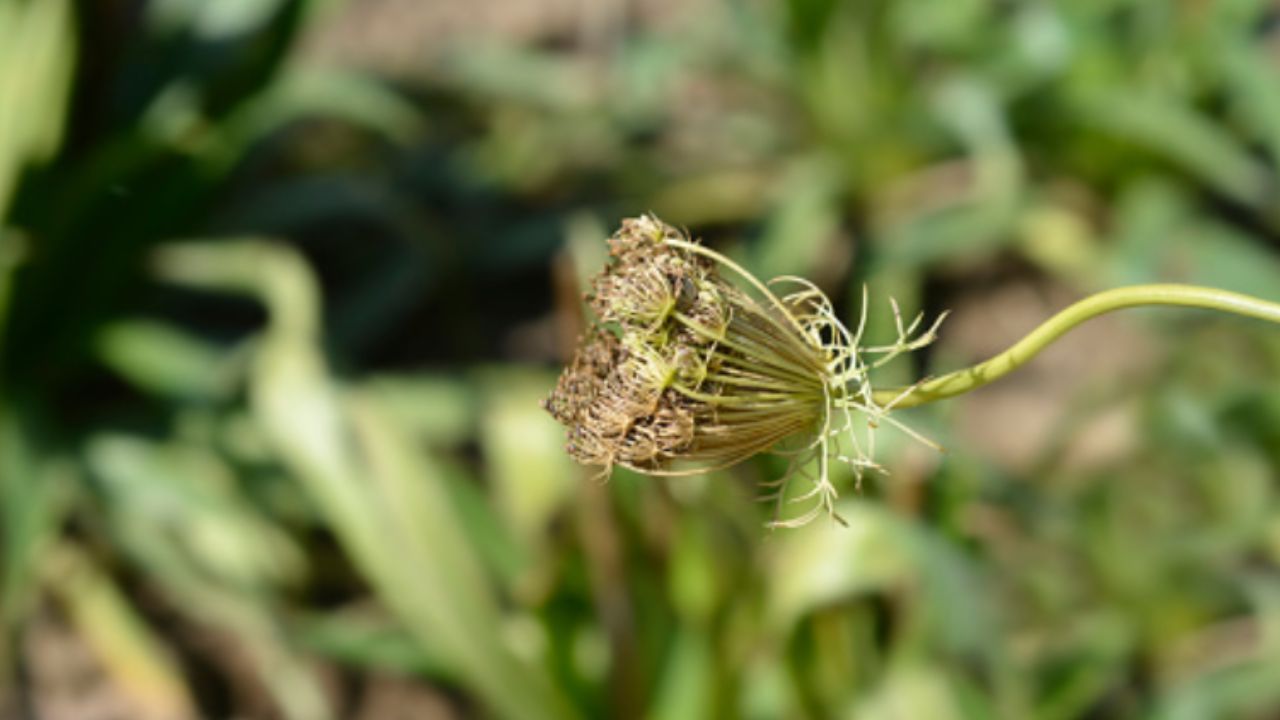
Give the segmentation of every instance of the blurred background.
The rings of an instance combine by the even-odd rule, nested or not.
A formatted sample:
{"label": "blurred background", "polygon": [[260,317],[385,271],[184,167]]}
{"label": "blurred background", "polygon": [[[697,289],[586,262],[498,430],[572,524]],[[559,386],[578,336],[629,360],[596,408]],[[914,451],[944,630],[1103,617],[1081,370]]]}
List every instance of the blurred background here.
{"label": "blurred background", "polygon": [[878,376],[887,386],[983,360],[1083,294],[1125,283],[1184,280],[1280,299],[1280,6],[1266,0],[349,0],[0,0],[0,711],[4,719],[332,718],[1033,718],[1272,718],[1280,716],[1280,332],[1259,323],[1189,311],[1135,311],[1090,322],[1013,377],[967,396],[899,416],[949,449],[945,456],[885,430],[879,455],[891,474],[841,483],[847,530],[828,522],[772,533],[755,491],[785,467],[768,456],[709,477],[659,481],[618,471],[604,484],[565,457],[562,430],[539,408],[580,328],[579,295],[620,219],[651,210],[764,275],[801,274],[820,284],[851,321],[868,286],[872,338],[892,338],[891,295],[910,313],[952,311],[938,343]]}

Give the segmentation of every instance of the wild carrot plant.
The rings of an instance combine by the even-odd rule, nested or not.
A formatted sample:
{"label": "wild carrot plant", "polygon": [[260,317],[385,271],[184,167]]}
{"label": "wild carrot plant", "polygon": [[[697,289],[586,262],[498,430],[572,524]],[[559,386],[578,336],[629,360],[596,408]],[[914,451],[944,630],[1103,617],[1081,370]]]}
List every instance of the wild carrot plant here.
{"label": "wild carrot plant", "polygon": [[[773,527],[803,526],[824,512],[837,520],[832,468],[835,463],[847,464],[859,484],[867,470],[884,470],[875,460],[876,429],[886,423],[931,446],[938,447],[894,417],[891,411],[965,393],[1011,372],[1077,324],[1104,312],[1141,305],[1171,305],[1214,309],[1280,323],[1280,305],[1227,291],[1183,285],[1149,285],[1115,289],[1094,295],[1062,311],[1005,352],[977,366],[897,389],[878,389],[872,386],[871,371],[934,341],[945,312],[928,325],[921,314],[906,324],[892,299],[898,339],[888,346],[868,347],[862,344],[868,305],[865,289],[857,326],[851,330],[839,320],[828,297],[810,281],[790,275],[763,282],[730,259],[699,244],[651,215],[626,220],[610,240],[610,262],[593,280],[587,298],[594,320],[544,406],[568,431],[567,451],[577,462],[599,467],[604,478],[617,466],[656,476],[683,476],[725,468],[767,450],[790,458],[783,477],[767,482],[763,500],[776,502]],[[809,506],[796,517],[783,516],[785,499]],[[797,480],[807,484],[794,498],[789,486]]]}

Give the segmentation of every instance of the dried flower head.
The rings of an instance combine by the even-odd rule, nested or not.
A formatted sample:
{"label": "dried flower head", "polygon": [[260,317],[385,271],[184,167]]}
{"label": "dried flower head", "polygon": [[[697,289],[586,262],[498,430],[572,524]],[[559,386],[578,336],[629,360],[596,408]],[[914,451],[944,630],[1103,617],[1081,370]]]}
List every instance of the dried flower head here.
{"label": "dried flower head", "polygon": [[[874,431],[881,420],[907,429],[888,415],[894,403],[876,404],[867,373],[900,354],[932,342],[939,321],[917,335],[922,317],[905,328],[894,304],[900,338],[893,346],[860,348],[866,302],[857,330],[851,333],[836,317],[829,299],[810,282],[794,277],[777,278],[766,285],[727,258],[692,241],[651,215],[627,220],[609,242],[611,261],[593,281],[588,298],[595,320],[544,406],[568,431],[568,453],[582,464],[602,466],[605,476],[616,465],[652,475],[687,475],[727,467],[767,450],[790,455],[790,469],[765,498],[779,503],[775,526],[803,525],[824,511],[832,515],[837,492],[830,479],[831,462],[846,462],[860,482],[864,470],[874,467]],[[791,501],[812,503],[810,508],[795,518],[783,519],[780,513],[789,482],[805,479],[811,487]],[[777,294],[772,287],[791,287],[790,293]]]}

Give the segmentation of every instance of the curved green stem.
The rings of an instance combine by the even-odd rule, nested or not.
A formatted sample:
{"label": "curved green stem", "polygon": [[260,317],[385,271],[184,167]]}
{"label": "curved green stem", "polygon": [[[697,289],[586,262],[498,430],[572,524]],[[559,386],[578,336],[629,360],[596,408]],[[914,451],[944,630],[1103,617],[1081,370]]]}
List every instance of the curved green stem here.
{"label": "curved green stem", "polygon": [[[1170,284],[1152,284],[1117,288],[1092,295],[1064,309],[1005,351],[980,364],[923,382],[909,395],[896,403],[895,408],[919,406],[966,393],[1000,378],[1021,366],[1068,331],[1091,318],[1119,309],[1143,306],[1179,306],[1216,310],[1260,319],[1280,324],[1280,304],[1229,291],[1197,286]],[[903,393],[903,388],[875,390],[873,397],[878,404],[888,403]]]}

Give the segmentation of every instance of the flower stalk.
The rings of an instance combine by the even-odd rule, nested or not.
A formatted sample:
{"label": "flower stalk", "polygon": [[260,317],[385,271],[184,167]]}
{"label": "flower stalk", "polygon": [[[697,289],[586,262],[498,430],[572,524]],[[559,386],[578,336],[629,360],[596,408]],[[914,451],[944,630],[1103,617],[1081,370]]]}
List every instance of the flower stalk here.
{"label": "flower stalk", "polygon": [[[1219,311],[1280,324],[1280,304],[1238,293],[1206,287],[1176,284],[1150,284],[1116,288],[1091,295],[1062,310],[1005,351],[979,364],[919,383],[896,406],[900,408],[918,406],[957,396],[981,387],[1000,378],[1017,369],[1073,328],[1090,319],[1120,309],[1148,306],[1175,306]],[[884,403],[899,394],[901,389],[884,389],[873,392],[873,398]]]}

